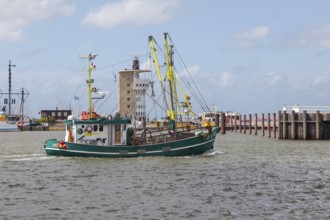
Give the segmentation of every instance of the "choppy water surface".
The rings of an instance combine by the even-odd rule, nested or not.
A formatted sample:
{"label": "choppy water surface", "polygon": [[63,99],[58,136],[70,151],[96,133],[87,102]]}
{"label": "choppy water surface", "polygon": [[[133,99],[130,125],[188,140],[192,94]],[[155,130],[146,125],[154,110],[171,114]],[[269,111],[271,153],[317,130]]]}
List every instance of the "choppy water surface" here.
{"label": "choppy water surface", "polygon": [[0,133],[0,219],[7,219],[330,219],[329,209],[330,205],[330,141],[286,141],[251,135],[227,132],[227,134],[218,136],[215,145],[215,152],[204,156],[167,158],[161,157],[126,159],[74,158],[50,157],[45,155],[43,145],[45,139],[52,137],[61,139],[63,132],[43,132],[34,132]]}

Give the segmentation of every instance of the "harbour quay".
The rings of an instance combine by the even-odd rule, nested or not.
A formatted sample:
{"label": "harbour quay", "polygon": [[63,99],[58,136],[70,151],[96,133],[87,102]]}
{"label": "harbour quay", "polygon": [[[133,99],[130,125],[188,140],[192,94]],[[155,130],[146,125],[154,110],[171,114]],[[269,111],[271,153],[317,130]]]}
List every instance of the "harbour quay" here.
{"label": "harbour quay", "polygon": [[284,110],[285,111],[279,111],[278,116],[278,138],[280,139],[317,140],[330,140],[330,107],[306,107],[298,110],[293,108]]}
{"label": "harbour quay", "polygon": [[227,116],[223,113],[219,113],[219,123],[222,135],[226,133],[226,130],[247,134],[259,135],[281,139],[302,140],[330,140],[330,106],[301,106],[295,105],[293,106],[284,106],[278,113],[254,114]]}

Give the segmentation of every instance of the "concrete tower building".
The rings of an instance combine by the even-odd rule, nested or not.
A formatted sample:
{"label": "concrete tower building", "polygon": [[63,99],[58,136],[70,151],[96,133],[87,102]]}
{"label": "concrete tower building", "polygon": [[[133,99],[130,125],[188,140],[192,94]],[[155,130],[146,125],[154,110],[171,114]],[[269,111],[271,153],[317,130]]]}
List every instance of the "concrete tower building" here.
{"label": "concrete tower building", "polygon": [[140,73],[150,72],[150,70],[139,70],[139,61],[136,56],[133,61],[133,66],[131,70],[127,70],[119,71],[119,113],[123,116],[130,115],[136,119],[136,120],[141,121],[146,117],[146,91],[149,89],[150,81],[149,79],[141,78]]}

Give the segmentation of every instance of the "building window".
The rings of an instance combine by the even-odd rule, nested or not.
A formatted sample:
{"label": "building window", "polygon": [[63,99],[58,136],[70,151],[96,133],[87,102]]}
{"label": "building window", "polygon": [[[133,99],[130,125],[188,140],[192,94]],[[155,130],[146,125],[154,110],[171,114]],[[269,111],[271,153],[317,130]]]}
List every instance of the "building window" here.
{"label": "building window", "polygon": [[51,116],[54,117],[56,116],[56,112],[51,112]]}
{"label": "building window", "polygon": [[131,77],[129,77],[125,78],[129,81],[131,80]]}
{"label": "building window", "polygon": [[127,87],[130,87],[130,83],[127,83]]}
{"label": "building window", "polygon": [[127,105],[127,109],[130,109],[130,105]]}
{"label": "building window", "polygon": [[127,101],[130,102],[130,97],[127,97]]}
{"label": "building window", "polygon": [[127,94],[130,94],[130,90],[127,90]]}
{"label": "building window", "polygon": [[68,116],[68,112],[64,112],[63,114],[64,116]]}

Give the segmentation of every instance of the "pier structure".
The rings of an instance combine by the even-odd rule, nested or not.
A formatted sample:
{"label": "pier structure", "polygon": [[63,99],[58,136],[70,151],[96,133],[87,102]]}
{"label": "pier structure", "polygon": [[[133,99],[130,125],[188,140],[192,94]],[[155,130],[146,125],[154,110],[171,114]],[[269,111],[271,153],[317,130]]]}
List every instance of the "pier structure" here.
{"label": "pier structure", "polygon": [[324,106],[326,107],[308,108],[292,109],[287,109],[278,112],[278,119],[279,117],[278,125],[278,129],[279,139],[316,140],[330,140],[330,107]]}
{"label": "pier structure", "polygon": [[227,116],[223,113],[220,114],[220,125],[221,133],[225,134],[226,130],[252,135],[259,135],[281,139],[304,140],[330,140],[330,106],[287,106],[277,113],[262,113],[261,115],[253,114],[231,116]]}
{"label": "pier structure", "polygon": [[261,114],[259,117],[258,114],[238,115],[233,116],[229,115],[225,116],[222,112],[220,115],[221,121],[220,129],[222,134],[225,134],[226,130],[253,135],[258,135],[260,131],[262,136],[272,137],[277,138],[278,123],[276,120],[276,114],[274,113]]}

